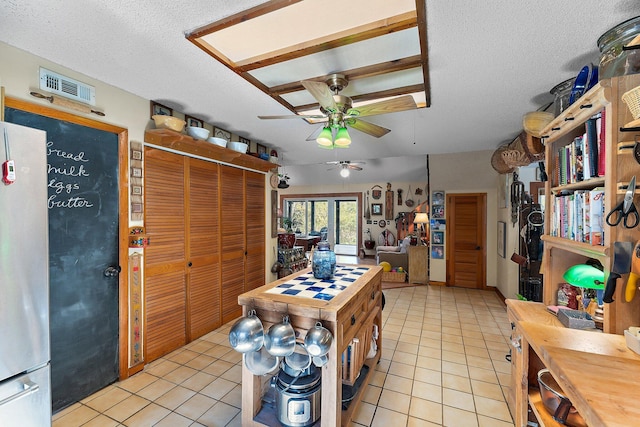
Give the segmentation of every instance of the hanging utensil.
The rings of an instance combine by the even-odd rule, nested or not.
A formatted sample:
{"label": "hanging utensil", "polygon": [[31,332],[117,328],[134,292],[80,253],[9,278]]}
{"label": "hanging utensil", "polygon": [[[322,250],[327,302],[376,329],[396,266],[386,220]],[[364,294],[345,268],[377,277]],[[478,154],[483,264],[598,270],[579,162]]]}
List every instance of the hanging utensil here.
{"label": "hanging utensil", "polygon": [[365,215],[364,213],[365,219],[370,219],[371,217],[370,209],[369,196],[369,192],[367,189],[365,199]]}
{"label": "hanging utensil", "polygon": [[414,202],[412,198],[411,197],[411,187],[410,184],[408,190],[407,194],[407,198],[405,201],[405,205],[408,207],[412,207],[414,206]]}
{"label": "hanging utensil", "polygon": [[524,183],[519,180],[518,174],[514,172],[513,175],[513,181],[511,185],[511,202],[512,206],[511,217],[511,221],[513,226],[518,223],[519,215],[519,210],[524,200]]}

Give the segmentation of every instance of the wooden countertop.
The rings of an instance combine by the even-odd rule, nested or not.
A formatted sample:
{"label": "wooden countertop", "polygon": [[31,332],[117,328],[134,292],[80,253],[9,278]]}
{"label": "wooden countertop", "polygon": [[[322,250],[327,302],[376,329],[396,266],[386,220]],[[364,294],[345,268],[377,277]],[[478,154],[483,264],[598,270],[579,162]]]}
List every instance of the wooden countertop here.
{"label": "wooden countertop", "polygon": [[552,314],[540,311],[542,304],[509,300],[508,305],[520,318],[518,325],[523,337],[562,386],[565,393],[586,421],[589,426],[638,426],[640,418],[640,356],[626,347],[625,336],[565,328]]}

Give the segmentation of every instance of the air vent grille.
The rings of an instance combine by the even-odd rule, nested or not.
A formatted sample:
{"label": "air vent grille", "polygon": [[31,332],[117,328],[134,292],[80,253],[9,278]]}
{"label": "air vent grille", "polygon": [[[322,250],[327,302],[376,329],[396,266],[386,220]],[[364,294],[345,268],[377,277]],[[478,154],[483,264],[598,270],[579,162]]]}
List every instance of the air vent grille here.
{"label": "air vent grille", "polygon": [[95,87],[86,84],[62,75],[41,67],[40,70],[40,89],[44,90],[90,105],[95,105]]}

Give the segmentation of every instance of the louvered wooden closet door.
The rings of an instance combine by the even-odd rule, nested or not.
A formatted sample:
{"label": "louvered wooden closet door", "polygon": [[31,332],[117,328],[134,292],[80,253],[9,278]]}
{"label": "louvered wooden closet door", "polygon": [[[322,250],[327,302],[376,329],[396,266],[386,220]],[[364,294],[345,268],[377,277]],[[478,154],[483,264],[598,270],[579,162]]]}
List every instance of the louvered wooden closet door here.
{"label": "louvered wooden closet door", "polygon": [[186,285],[185,268],[186,264],[184,186],[185,157],[179,155],[145,147],[145,166],[144,170],[145,190],[145,223],[146,231],[150,238],[150,245],[145,250],[144,291],[145,309],[144,339],[146,351],[145,356],[146,364],[154,360],[186,343]]}
{"label": "louvered wooden closet door", "polygon": [[220,283],[219,219],[218,164],[196,159],[189,159],[188,180],[188,191],[189,231],[188,235],[189,261],[192,265],[187,269],[188,279],[189,340],[195,339],[221,326]]}
{"label": "louvered wooden closet door", "polygon": [[241,308],[238,304],[238,296],[244,292],[245,252],[245,245],[244,170],[226,166],[220,166],[220,183],[221,199],[220,214],[221,239],[222,297],[222,316],[223,324],[230,321],[241,315]]}
{"label": "louvered wooden closet door", "polygon": [[245,291],[257,288],[265,284],[265,178],[263,174],[245,171],[246,183],[246,208],[247,234],[246,238],[247,252],[245,271]]}

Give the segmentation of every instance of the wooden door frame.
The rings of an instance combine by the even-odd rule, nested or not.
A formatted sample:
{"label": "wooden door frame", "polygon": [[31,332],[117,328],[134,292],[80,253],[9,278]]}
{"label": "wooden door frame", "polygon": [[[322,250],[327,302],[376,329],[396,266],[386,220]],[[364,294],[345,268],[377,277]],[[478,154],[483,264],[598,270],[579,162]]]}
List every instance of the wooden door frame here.
{"label": "wooden door frame", "polygon": [[136,371],[130,371],[128,364],[129,342],[128,317],[128,237],[129,217],[128,200],[129,178],[128,133],[127,129],[102,122],[89,118],[58,110],[45,105],[41,105],[10,97],[5,97],[5,107],[17,109],[31,113],[88,127],[116,134],[118,138],[118,181],[119,193],[118,197],[119,209],[118,219],[119,223],[118,228],[119,232],[118,241],[118,262],[121,269],[118,277],[119,315],[119,347],[118,351],[119,367],[119,379],[124,380],[134,373],[142,369],[142,365]]}
{"label": "wooden door frame", "polygon": [[481,286],[475,289],[486,290],[490,287],[487,286],[487,193],[446,193],[446,221],[447,227],[450,231],[446,233],[446,286],[453,286],[450,279],[452,270],[451,264],[453,259],[453,245],[452,241],[453,227],[453,219],[451,198],[460,197],[476,197],[480,199],[484,209],[481,210],[482,236],[483,241],[482,248],[482,258],[481,269],[482,281]]}
{"label": "wooden door frame", "polygon": [[361,211],[362,203],[362,192],[347,192],[343,193],[306,193],[284,194],[280,194],[278,206],[284,212],[284,199],[295,198],[305,199],[312,198],[333,198],[352,197],[356,198],[358,206],[357,225],[358,235],[356,249],[358,252],[362,246],[363,248],[362,235],[363,220],[362,222],[363,214]]}

